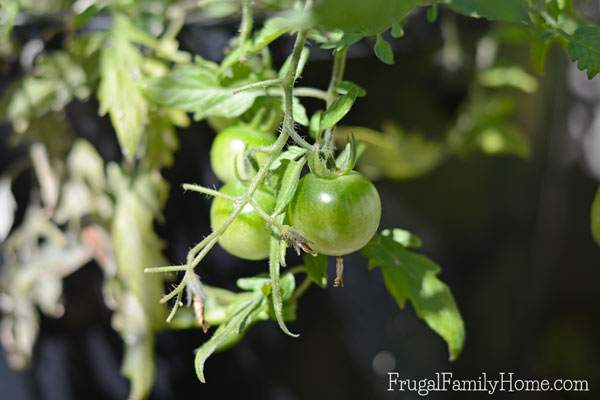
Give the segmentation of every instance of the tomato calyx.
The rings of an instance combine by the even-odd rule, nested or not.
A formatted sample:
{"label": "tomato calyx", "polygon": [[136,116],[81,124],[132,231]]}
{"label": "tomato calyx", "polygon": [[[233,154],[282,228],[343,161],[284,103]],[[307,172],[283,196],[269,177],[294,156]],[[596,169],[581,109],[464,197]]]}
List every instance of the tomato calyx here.
{"label": "tomato calyx", "polygon": [[309,153],[308,160],[309,167],[312,173],[319,177],[326,178],[333,178],[345,175],[352,171],[357,161],[357,147],[355,139],[351,134],[343,151],[336,158],[333,150],[327,146],[323,146],[318,143],[315,144],[313,150]]}

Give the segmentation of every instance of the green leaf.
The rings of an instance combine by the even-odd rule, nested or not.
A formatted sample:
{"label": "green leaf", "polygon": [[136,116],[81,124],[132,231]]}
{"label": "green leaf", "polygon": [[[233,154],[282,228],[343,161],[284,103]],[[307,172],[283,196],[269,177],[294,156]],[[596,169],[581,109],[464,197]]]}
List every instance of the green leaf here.
{"label": "green leaf", "polygon": [[599,188],[594,199],[591,210],[591,229],[596,242],[600,247],[600,188]]}
{"label": "green leaf", "polygon": [[298,184],[306,160],[303,156],[300,160],[296,161],[290,160],[283,174],[277,195],[275,210],[272,215],[278,215],[283,212],[295,194]]}
{"label": "green leaf", "polygon": [[392,238],[396,242],[407,248],[420,248],[422,245],[422,241],[419,237],[404,229],[395,228],[393,229],[386,229],[381,232],[381,235]]}
{"label": "green leaf", "polygon": [[129,379],[131,383],[130,392],[128,398],[134,400],[143,399],[147,398],[154,384],[155,377],[154,344],[154,338],[145,336],[132,342],[125,341],[125,346],[123,360],[123,364],[121,370],[123,375]]}
{"label": "green leaf", "polygon": [[17,132],[22,132],[28,129],[33,119],[45,116],[54,111],[60,111],[74,98],[84,99],[89,96],[90,92],[85,71],[68,53],[60,51],[41,55],[31,73],[10,87],[3,96],[0,114],[2,119],[10,120]]}
{"label": "green leaf", "polygon": [[[310,55],[310,51],[308,47],[304,47],[301,52],[300,58],[298,62],[297,70],[296,71],[295,77],[297,80],[302,73]],[[292,55],[289,55],[280,69],[278,74],[279,78],[284,78],[287,73],[287,71],[291,62]]]}
{"label": "green leaf", "polygon": [[312,256],[307,254],[305,254],[303,258],[304,266],[306,270],[308,278],[322,288],[325,288],[327,285],[327,279],[328,257],[323,255]]}
{"label": "green leaf", "polygon": [[512,155],[524,158],[529,156],[529,146],[525,137],[511,121],[514,111],[514,98],[507,96],[486,96],[471,99],[467,104],[463,112],[457,119],[457,125],[449,132],[448,142],[453,151],[462,155],[467,155],[474,152],[481,152],[491,155]]}
{"label": "green leaf", "polygon": [[148,114],[148,105],[142,93],[142,70],[143,58],[140,52],[128,39],[124,31],[127,23],[123,16],[116,16],[114,26],[109,42],[109,46],[102,50],[100,61],[100,83],[97,94],[100,104],[100,115],[108,113],[118,138],[123,154],[129,159],[133,159],[136,155],[144,130]]}
{"label": "green leaf", "polygon": [[324,130],[334,127],[349,111],[360,93],[357,88],[350,88],[346,94],[338,96],[330,106],[321,114],[320,125],[320,130]]}
{"label": "green leaf", "polygon": [[125,176],[115,164],[111,164],[109,177],[117,200],[115,207],[111,230],[113,249],[117,266],[117,276],[128,292],[132,293],[140,303],[147,318],[148,328],[161,326],[166,316],[162,307],[157,303],[163,294],[162,279],[160,275],[143,273],[145,268],[166,265],[162,252],[163,244],[154,231],[154,220],[159,213],[166,198],[168,188],[158,173],[154,172],[143,173],[138,175],[131,186],[129,182],[131,178]]}
{"label": "green leaf", "polygon": [[404,35],[404,30],[402,26],[399,22],[394,22],[391,26],[391,28],[390,33],[392,37],[397,39],[403,37]]}
{"label": "green leaf", "polygon": [[253,54],[259,51],[281,36],[291,31],[294,27],[288,18],[279,17],[275,17],[266,21],[261,30],[256,34],[250,50]]}
{"label": "green leaf", "polygon": [[257,97],[264,95],[264,91],[243,91],[235,94],[232,88],[222,86],[219,80],[217,71],[205,62],[198,62],[194,64],[178,66],[167,75],[150,81],[146,89],[146,93],[151,100],[160,105],[194,113],[194,119],[200,120],[210,116],[231,118],[238,117],[250,108]]}
{"label": "green leaf", "polygon": [[530,22],[528,12],[528,0],[504,0],[500,1],[482,0],[445,0],[446,4],[454,11],[472,17],[480,17],[495,21],[495,20],[507,22],[529,24]]}
{"label": "green leaf", "polygon": [[487,87],[497,88],[498,87],[512,87],[521,90],[526,93],[532,93],[536,91],[538,86],[536,78],[530,75],[519,66],[514,65],[512,66],[496,66],[479,72],[478,79],[479,83]]}
{"label": "green leaf", "polygon": [[395,299],[400,308],[404,307],[406,300],[410,301],[418,316],[424,320],[427,324],[447,342],[451,360],[455,360],[462,350],[465,336],[464,323],[448,286],[436,277],[440,270],[439,266],[423,255],[410,252],[406,248],[389,237],[377,235],[361,252],[369,258],[370,268],[379,267],[382,272],[386,288]]}
{"label": "green leaf", "polygon": [[571,58],[577,62],[577,67],[583,71],[587,71],[587,75],[589,79],[593,79],[600,71],[600,28],[596,26],[580,26],[569,39],[568,44],[568,51]]}
{"label": "green leaf", "polygon": [[[285,323],[283,312],[283,300],[282,289],[280,283],[280,272],[281,262],[280,258],[281,254],[281,246],[285,246],[285,241],[279,237],[271,234],[270,241],[269,270],[270,274],[272,291],[271,292],[272,304],[277,323],[282,331],[286,334],[292,337],[297,337],[300,335],[290,332]],[[275,217],[276,221],[281,224],[284,221],[285,215],[280,215]]]}
{"label": "green leaf", "polygon": [[296,160],[303,156],[307,152],[306,149],[302,148],[298,146],[291,145],[287,146],[286,150],[279,155],[273,162],[270,167],[270,170],[273,171],[277,169],[281,166],[283,161],[290,160]]}
{"label": "green leaf", "polygon": [[172,165],[174,161],[174,152],[179,148],[179,143],[175,128],[167,116],[163,116],[158,112],[154,112],[150,117],[146,133],[146,146],[145,157],[151,169],[159,169],[163,167],[168,167]]}
{"label": "green leaf", "polygon": [[374,50],[375,54],[379,60],[386,64],[390,65],[394,63],[394,54],[392,48],[388,42],[383,38],[381,34],[376,36],[376,41],[374,46]]}
{"label": "green leaf", "polygon": [[292,106],[294,121],[303,126],[307,126],[309,125],[309,121],[305,107],[303,105],[297,97],[294,97],[293,100]]}
{"label": "green leaf", "polygon": [[313,17],[319,25],[321,24],[328,28],[340,29],[346,33],[351,33],[362,34],[369,36],[378,34],[388,29],[392,24],[405,18],[418,4],[418,0],[371,0],[367,1],[361,0],[321,0],[314,6]]}
{"label": "green leaf", "polygon": [[235,304],[233,316],[224,323],[219,326],[211,338],[206,342],[196,351],[195,360],[195,368],[198,378],[202,383],[206,383],[204,372],[204,366],[206,361],[215,351],[233,341],[240,338],[243,334],[245,329],[255,321],[261,319],[260,313],[264,311],[263,307],[266,300],[262,293],[256,292],[253,296],[242,300]]}

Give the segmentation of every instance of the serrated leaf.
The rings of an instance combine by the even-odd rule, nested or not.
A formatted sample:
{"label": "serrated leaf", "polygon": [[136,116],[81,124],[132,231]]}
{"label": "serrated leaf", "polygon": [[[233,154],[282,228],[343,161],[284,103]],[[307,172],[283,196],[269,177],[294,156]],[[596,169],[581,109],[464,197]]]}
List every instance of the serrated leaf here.
{"label": "serrated leaf", "polygon": [[586,71],[589,79],[593,79],[600,71],[600,28],[596,26],[580,26],[569,39],[568,44],[568,51],[571,58],[577,62],[577,66],[581,71]]}
{"label": "serrated leaf", "polygon": [[383,38],[381,34],[376,36],[376,41],[374,46],[374,50],[375,54],[379,60],[386,64],[390,65],[394,63],[394,55],[393,50],[390,44]]}
{"label": "serrated leaf", "polygon": [[167,75],[150,81],[146,89],[147,96],[157,104],[193,113],[196,120],[200,120],[210,116],[231,118],[240,116],[251,107],[257,97],[265,94],[260,91],[243,91],[235,94],[232,88],[222,86],[215,70],[203,63],[178,66]]}
{"label": "serrated leaf", "polygon": [[597,244],[600,246],[600,188],[599,188],[594,199],[591,210],[591,228],[593,236]]}
{"label": "serrated leaf", "polygon": [[142,72],[143,57],[139,50],[130,42],[123,31],[125,22],[124,17],[120,16],[115,18],[115,25],[111,34],[108,47],[102,50],[100,61],[100,82],[97,95],[100,103],[100,115],[108,113],[120,144],[123,153],[129,160],[134,158],[141,140],[147,120],[148,106],[145,98],[142,93]]}
{"label": "serrated leaf", "polygon": [[382,272],[386,288],[396,301],[400,308],[404,307],[406,300],[410,301],[418,316],[424,320],[427,324],[447,342],[451,360],[455,360],[461,352],[464,342],[465,334],[464,323],[448,286],[435,276],[440,272],[440,267],[423,255],[413,253],[389,237],[377,235],[361,252],[369,258],[370,267],[379,267]]}
{"label": "serrated leaf", "polygon": [[360,92],[355,88],[350,88],[347,93],[339,96],[330,105],[321,115],[319,127],[320,130],[324,130],[332,128],[334,126],[349,112],[358,96]]}
{"label": "serrated leaf", "polygon": [[392,238],[396,242],[406,247],[411,248],[419,248],[422,246],[422,242],[419,237],[404,229],[395,228],[393,229],[386,229],[381,232],[381,235]]}
{"label": "serrated leaf", "polygon": [[305,267],[308,278],[319,286],[323,288],[327,287],[327,279],[328,257],[323,255],[312,256],[307,254],[305,254],[303,258],[304,267]]}
{"label": "serrated leaf", "polygon": [[501,1],[479,0],[446,0],[445,3],[454,11],[470,17],[480,17],[495,21],[529,24],[530,22],[528,11],[528,0],[505,0]]}

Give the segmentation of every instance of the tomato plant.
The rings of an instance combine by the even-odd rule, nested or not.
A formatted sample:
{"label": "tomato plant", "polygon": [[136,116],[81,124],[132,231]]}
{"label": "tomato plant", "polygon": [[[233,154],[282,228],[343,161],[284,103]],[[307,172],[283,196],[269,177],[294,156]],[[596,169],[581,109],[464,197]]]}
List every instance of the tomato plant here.
{"label": "tomato plant", "polygon": [[[526,95],[536,91],[539,78],[525,66],[510,61],[517,43],[527,43],[535,72],[542,73],[549,46],[559,45],[590,79],[600,72],[600,29],[582,16],[570,1],[535,0],[487,1],[242,0],[224,1],[27,2],[3,0],[0,21],[0,52],[9,70],[19,71],[19,80],[4,92],[1,117],[11,124],[15,140],[27,148],[25,163],[18,163],[0,179],[0,238],[5,268],[2,272],[2,339],[12,367],[23,368],[30,362],[39,324],[37,310],[54,317],[62,315],[62,279],[92,261],[101,267],[107,306],[113,311],[112,324],[124,340],[123,373],[131,382],[130,399],[147,398],[155,380],[154,339],[159,330],[201,329],[208,335],[195,354],[195,373],[205,383],[205,361],[214,353],[237,344],[253,324],[273,319],[287,336],[298,337],[287,325],[295,320],[298,301],[313,284],[328,287],[328,256],[336,256],[336,275],[333,286],[343,286],[343,256],[360,251],[370,269],[380,269],[386,289],[401,309],[408,299],[419,317],[446,342],[451,361],[459,356],[465,340],[464,322],[450,289],[439,277],[440,267],[415,249],[421,242],[415,235],[381,221],[382,210],[394,210],[395,204],[382,204],[374,181],[419,178],[453,158],[473,154],[529,156],[529,146],[515,118],[515,92]],[[473,76],[466,95],[459,99],[456,113],[436,137],[406,130],[395,122],[385,122],[381,131],[365,126],[344,126],[354,106],[368,94],[362,85],[345,77],[348,54],[365,48],[384,64],[394,64],[395,45],[412,39],[403,32],[414,18],[435,23],[439,15],[443,45],[436,59],[448,72],[462,68]],[[214,198],[210,210],[211,231],[198,234],[197,241],[175,265],[168,261],[154,223],[164,222],[163,210],[171,192],[164,172],[176,163],[180,131],[205,120],[217,130],[210,149],[210,169],[224,183],[221,188],[187,182],[182,189]],[[179,45],[179,35],[194,17],[240,20],[238,35],[219,47],[220,55],[195,54]],[[239,279],[235,291],[205,284],[206,255],[218,244],[234,257],[262,261],[264,273]],[[72,104],[94,104],[112,127],[121,155],[100,155],[94,146],[66,122]],[[454,14],[500,23],[507,31],[491,30],[474,45],[475,57],[465,57]],[[24,219],[13,228],[15,209],[10,182],[25,170],[33,171],[35,183]],[[19,41],[19,23],[46,14],[60,21],[23,45]],[[326,56],[332,65],[328,83],[322,87],[299,85],[315,60]],[[600,243],[600,191],[591,209],[592,234]],[[402,113],[386,101],[378,101],[376,115]]]}

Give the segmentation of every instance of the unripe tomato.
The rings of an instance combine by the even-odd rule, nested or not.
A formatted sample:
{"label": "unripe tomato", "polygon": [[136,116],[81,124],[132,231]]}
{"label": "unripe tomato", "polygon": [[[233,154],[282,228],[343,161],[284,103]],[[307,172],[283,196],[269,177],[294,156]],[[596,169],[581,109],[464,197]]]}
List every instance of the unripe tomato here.
{"label": "unripe tomato", "polygon": [[[244,149],[262,146],[267,146],[273,144],[276,139],[273,134],[257,130],[247,125],[235,125],[224,130],[218,133],[212,144],[210,152],[210,158],[211,166],[214,172],[219,179],[224,182],[229,182],[235,179],[234,164],[237,159],[238,167],[238,171],[242,171]],[[256,153],[256,158],[260,165],[264,158],[264,154],[260,153]]]}
{"label": "unripe tomato", "polygon": [[[251,204],[247,204],[221,237],[218,242],[226,251],[240,258],[250,260],[260,260],[269,256],[269,244],[271,232],[264,221]],[[236,206],[227,199],[216,197],[212,203],[210,213],[211,226],[213,230],[220,228]],[[259,188],[254,192],[253,199],[264,211],[270,214],[275,208],[275,197],[269,192]],[[238,181],[234,180],[221,187],[220,192],[234,197],[238,197],[246,192],[248,186]]]}
{"label": "unripe tomato", "polygon": [[324,255],[339,256],[354,252],[363,247],[374,235],[379,225],[381,214],[381,204],[379,195],[373,184],[366,177],[354,171],[345,175],[331,178],[327,177],[319,177],[312,173],[308,174],[301,179],[294,197],[289,207],[288,215],[292,226],[308,240],[315,251]]}

